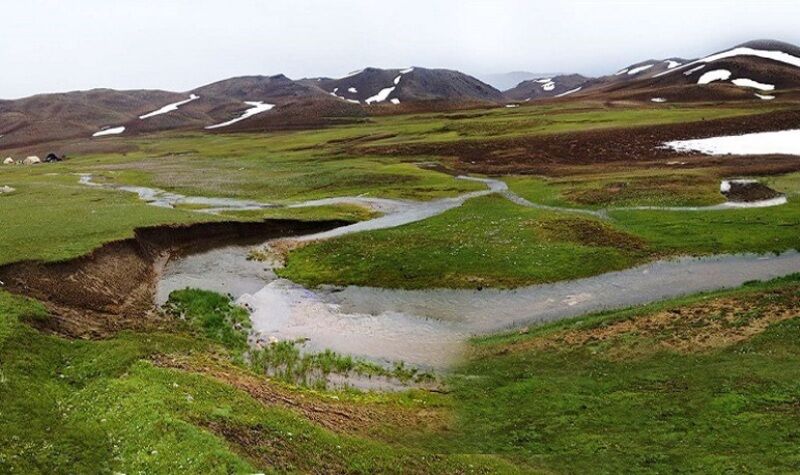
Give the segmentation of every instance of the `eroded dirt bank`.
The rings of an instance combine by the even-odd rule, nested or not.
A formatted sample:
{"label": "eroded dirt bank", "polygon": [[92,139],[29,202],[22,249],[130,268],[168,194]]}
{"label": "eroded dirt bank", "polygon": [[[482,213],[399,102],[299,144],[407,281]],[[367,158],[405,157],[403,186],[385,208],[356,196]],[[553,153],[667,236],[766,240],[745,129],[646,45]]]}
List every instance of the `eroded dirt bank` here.
{"label": "eroded dirt bank", "polygon": [[153,311],[157,277],[161,269],[171,256],[190,250],[209,249],[233,242],[262,242],[270,239],[316,233],[332,229],[349,223],[341,221],[308,222],[292,220],[267,220],[262,222],[235,222],[203,223],[181,226],[162,226],[137,229],[133,238],[109,243],[82,257],[62,262],[45,263],[34,261],[25,261],[0,267],[0,278],[6,290],[41,300],[50,310],[52,317],[49,321],[37,324],[44,329],[72,337],[102,337],[123,329],[137,329],[158,327],[168,324]]}

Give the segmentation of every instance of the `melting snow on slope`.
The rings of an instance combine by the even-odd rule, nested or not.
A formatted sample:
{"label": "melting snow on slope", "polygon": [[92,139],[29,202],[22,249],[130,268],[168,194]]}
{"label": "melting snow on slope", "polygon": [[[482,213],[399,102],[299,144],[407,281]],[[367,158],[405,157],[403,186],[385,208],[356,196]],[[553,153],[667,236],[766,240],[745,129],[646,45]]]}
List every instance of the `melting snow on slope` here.
{"label": "melting snow on slope", "polygon": [[[338,87],[333,89],[333,91],[329,93],[332,96],[346,101],[351,103],[360,104],[358,100],[347,98],[343,96],[339,96],[337,93],[339,89]],[[347,90],[350,92],[358,92],[354,89],[356,88],[351,88]]]}
{"label": "melting snow on slope", "polygon": [[[800,58],[781,51],[759,50],[747,47],[739,47],[728,51],[711,55],[701,59],[683,65],[680,69],[700,64],[709,63],[723,59],[726,59],[738,56],[753,56],[772,60],[793,66],[800,67]],[[658,77],[670,73],[672,69],[655,75]]]}
{"label": "melting snow on slope", "polygon": [[[414,69],[413,67],[399,71],[399,75],[394,78],[393,83],[395,85],[380,90],[377,94],[366,99],[365,103],[369,104],[383,102],[387,100],[389,95],[394,91],[399,84],[404,74],[411,73]],[[393,104],[398,104],[399,100],[395,101],[394,99],[390,101]]]}
{"label": "melting snow on slope", "polygon": [[694,73],[703,69],[707,66],[705,65],[701,65],[687,71],[683,73],[685,76],[689,76]]}
{"label": "melting snow on slope", "polygon": [[555,89],[556,85],[554,82],[549,82],[545,84],[542,87],[544,91],[551,91]]}
{"label": "melting snow on slope", "polygon": [[110,135],[115,135],[123,133],[125,131],[125,127],[123,126],[118,126],[120,127],[116,127],[110,128],[100,131],[97,132],[92,135],[94,137],[98,137]]}
{"label": "melting snow on slope", "polygon": [[385,101],[391,93],[395,90],[396,86],[385,88],[380,91],[375,95],[368,98],[364,101],[368,104],[376,103]]}
{"label": "melting snow on slope", "polygon": [[666,142],[664,146],[679,152],[699,152],[710,155],[762,155],[777,154],[800,155],[800,129],[782,131],[757,133],[735,136],[727,136],[703,139]]}
{"label": "melting snow on slope", "polygon": [[649,69],[653,67],[655,65],[653,64],[648,64],[650,65],[645,65],[641,66],[631,69],[626,73],[629,75],[634,75],[640,73]]}
{"label": "melting snow on slope", "polygon": [[169,104],[155,111],[139,116],[139,119],[145,119],[159,115],[165,114],[177,110],[181,106],[200,98],[196,94],[191,94],[188,99]]}
{"label": "melting snow on slope", "polygon": [[760,83],[750,79],[744,78],[735,79],[731,82],[734,84],[741,87],[747,87],[757,89],[763,91],[772,91],[775,89],[775,85]]}
{"label": "melting snow on slope", "polygon": [[251,108],[244,111],[242,115],[226,122],[205,127],[207,129],[214,129],[228,126],[263,112],[271,110],[276,105],[272,104],[267,104],[261,101],[247,101],[244,103],[251,106]]}
{"label": "melting snow on slope", "polygon": [[576,88],[557,95],[554,97],[558,98],[566,96],[579,91],[583,88],[582,87],[578,87]]}
{"label": "melting snow on slope", "polygon": [[718,69],[720,70],[715,70],[704,73],[698,80],[697,84],[702,85],[708,84],[715,81],[723,80],[727,80],[731,77],[731,72],[723,69]]}

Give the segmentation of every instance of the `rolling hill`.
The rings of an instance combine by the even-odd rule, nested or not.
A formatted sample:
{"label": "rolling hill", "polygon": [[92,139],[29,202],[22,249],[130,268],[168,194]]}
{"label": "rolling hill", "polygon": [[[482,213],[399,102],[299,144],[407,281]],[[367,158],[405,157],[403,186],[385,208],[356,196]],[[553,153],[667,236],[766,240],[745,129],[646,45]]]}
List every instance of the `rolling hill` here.
{"label": "rolling hill", "polygon": [[604,77],[590,78],[577,74],[565,74],[525,80],[505,93],[471,76],[454,70],[413,67],[405,69],[366,68],[341,78],[317,78],[294,80],[284,75],[233,77],[180,93],[160,90],[122,90],[102,89],[38,95],[17,100],[0,100],[0,148],[11,149],[52,141],[120,135],[132,135],[166,130],[255,131],[323,126],[364,120],[367,115],[448,110],[541,99],[580,100],[628,100],[663,103],[684,101],[771,100],[784,94],[796,98],[800,89],[800,47],[773,40],[759,40],[746,43],[693,60],[679,58],[653,59],[632,64]]}

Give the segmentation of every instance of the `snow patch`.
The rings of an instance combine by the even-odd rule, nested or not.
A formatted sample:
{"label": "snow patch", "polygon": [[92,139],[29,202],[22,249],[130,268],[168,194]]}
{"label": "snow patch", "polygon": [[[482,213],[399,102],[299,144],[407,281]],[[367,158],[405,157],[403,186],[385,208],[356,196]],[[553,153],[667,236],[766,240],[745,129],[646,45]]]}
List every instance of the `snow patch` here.
{"label": "snow patch", "polygon": [[629,75],[634,75],[640,73],[649,69],[653,67],[655,65],[653,64],[648,64],[650,65],[645,65],[637,67],[631,69],[626,73]]}
{"label": "snow patch", "polygon": [[542,79],[538,79],[534,81],[541,84],[545,84],[548,83],[552,81],[552,78],[544,78]]}
{"label": "snow patch", "polygon": [[622,75],[628,73],[629,69],[627,68],[625,68],[615,73],[615,77],[616,76]]}
{"label": "snow patch", "polygon": [[723,69],[714,70],[704,73],[698,80],[697,84],[701,85],[705,85],[716,81],[723,80],[727,80],[731,77],[731,72]]}
{"label": "snow patch", "polygon": [[686,76],[689,76],[696,72],[701,70],[705,68],[707,66],[705,65],[701,65],[684,72],[683,74]]}
{"label": "snow patch", "polygon": [[385,101],[388,97],[396,88],[396,85],[391,87],[385,88],[380,91],[375,95],[368,98],[364,101],[368,104],[377,103]]}
{"label": "snow patch", "polygon": [[651,102],[658,103],[664,103],[668,101],[665,98],[657,97],[656,97],[651,99]]}
{"label": "snow patch", "polygon": [[194,94],[190,94],[189,98],[184,100],[169,104],[155,111],[139,116],[141,120],[175,111],[181,106],[200,98]]}
{"label": "snow patch", "polygon": [[400,104],[400,100],[397,98],[394,98],[390,99],[390,101],[392,104],[396,105]]}
{"label": "snow patch", "polygon": [[583,87],[578,87],[576,88],[557,95],[554,97],[558,98],[566,96],[577,92],[581,90],[582,88]]}
{"label": "snow patch", "polygon": [[744,78],[738,78],[740,79],[735,79],[731,82],[734,84],[741,87],[745,87],[757,89],[761,91],[772,91],[775,89],[775,85],[760,83],[750,79]]}
{"label": "snow patch", "polygon": [[673,71],[696,65],[709,63],[723,59],[726,59],[738,56],[753,56],[765,59],[769,59],[796,67],[800,67],[800,58],[781,51],[760,50],[747,47],[740,47],[727,51],[711,55],[706,57],[686,64],[679,68],[662,72],[654,77],[658,77],[669,73]]}
{"label": "snow patch", "polygon": [[122,133],[126,130],[124,126],[120,126],[118,127],[114,127],[99,131],[93,134],[92,137],[98,137],[112,135],[117,135]]}
{"label": "snow patch", "polygon": [[665,62],[667,65],[667,69],[673,69],[679,66],[681,66],[681,63],[678,62],[673,60],[666,60]]}
{"label": "snow patch", "polygon": [[764,95],[757,93],[756,92],[755,96],[763,100],[767,100],[767,101],[776,99],[775,98],[775,96],[771,95]]}
{"label": "snow patch", "polygon": [[357,88],[353,87],[349,87],[351,88],[348,88],[348,92],[353,93],[358,93]]}
{"label": "snow patch", "polygon": [[711,138],[668,142],[663,145],[678,152],[698,152],[709,155],[766,155],[775,154],[800,155],[800,128],[782,131],[757,133],[734,136],[726,136]]}
{"label": "snow patch", "polygon": [[518,108],[519,106],[519,104],[508,104],[504,106],[507,108]]}
{"label": "snow patch", "polygon": [[205,129],[213,129],[225,127],[241,121],[253,116],[272,109],[276,106],[273,104],[267,104],[261,101],[245,101],[245,104],[252,106],[243,112],[242,115],[226,122],[205,127]]}
{"label": "snow patch", "polygon": [[542,89],[545,91],[552,91],[555,89],[556,85],[554,82],[548,82],[542,86]]}
{"label": "snow patch", "polygon": [[[410,68],[399,71],[399,73],[393,80],[394,85],[380,90],[377,94],[366,99],[365,103],[369,104],[382,102],[387,100],[389,95],[394,91],[399,84],[404,74],[408,74],[414,70],[414,67]],[[399,104],[399,99],[396,103],[393,99],[391,102],[394,104]]]}
{"label": "snow patch", "polygon": [[732,184],[737,184],[741,185],[752,184],[758,183],[758,180],[750,179],[735,179],[733,180],[722,180],[720,187],[720,192],[725,193],[730,192]]}
{"label": "snow patch", "polygon": [[[337,86],[333,91],[329,93],[332,96],[346,101],[351,103],[360,104],[360,101],[353,99],[347,98],[343,96],[339,96],[337,93],[339,89]],[[353,88],[349,88],[348,91],[353,92],[358,92]]]}

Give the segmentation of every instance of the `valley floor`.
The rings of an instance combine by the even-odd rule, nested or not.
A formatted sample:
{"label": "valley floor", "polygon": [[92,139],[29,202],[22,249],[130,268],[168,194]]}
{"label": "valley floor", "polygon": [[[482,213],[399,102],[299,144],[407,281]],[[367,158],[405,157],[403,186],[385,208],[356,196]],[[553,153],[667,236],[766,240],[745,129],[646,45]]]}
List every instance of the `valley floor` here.
{"label": "valley floor", "polygon": [[254,372],[236,356],[236,344],[208,329],[183,325],[153,333],[123,333],[103,341],[69,340],[41,333],[29,325],[49,317],[39,304],[0,291],[0,441],[0,469],[6,473],[176,473],[332,472],[339,473],[497,473],[713,471],[790,472],[800,468],[796,442],[799,346],[796,337],[800,314],[800,279],[795,276],[736,290],[690,297],[630,310],[606,313],[472,342],[471,358],[448,379],[449,395],[414,391],[396,394],[319,391],[292,387]]}
{"label": "valley floor", "polygon": [[[0,289],[0,471],[11,473],[253,473],[257,472],[400,473],[496,473],[721,471],[790,472],[800,469],[793,421],[797,423],[800,281],[797,275],[741,288],[607,313],[470,341],[467,359],[430,390],[381,393],[325,389],[306,382],[311,373],[359,372],[363,376],[427,377],[403,366],[387,369],[331,352],[305,357],[289,342],[252,351],[247,340],[248,316],[224,296],[197,291],[177,292],[152,329],[120,322],[118,330],[95,340],[68,339],[43,304]],[[289,204],[334,197],[385,198],[403,201],[431,201],[486,189],[483,183],[454,179],[453,174],[486,172],[499,176],[518,197],[550,208],[528,206],[496,194],[474,198],[439,215],[401,226],[293,245],[281,250],[286,263],[278,275],[309,287],[332,284],[414,289],[514,287],[588,277],[674,256],[781,252],[800,248],[800,159],[786,156],[712,157],[648,148],[640,144],[621,156],[609,148],[609,159],[552,161],[531,147],[549,142],[581,144],[590,137],[610,137],[595,150],[618,145],[619,136],[645,131],[650,145],[701,122],[698,135],[739,127],[744,131],[794,118],[795,104],[732,106],[716,104],[653,106],[570,104],[373,118],[370,124],[267,134],[168,134],[63,145],[72,158],[60,164],[0,167],[0,185],[13,188],[0,196],[0,266],[26,261],[65,262],[151,225],[278,219],[363,221],[383,212],[347,203],[293,209]],[[721,204],[720,180],[742,176],[755,178],[787,198],[787,204],[767,208],[710,210],[629,209],[633,207],[701,207]],[[197,204],[152,207],[132,193],[78,183],[81,173],[106,186],[146,186],[191,196],[250,200],[275,207],[207,213]]]}

